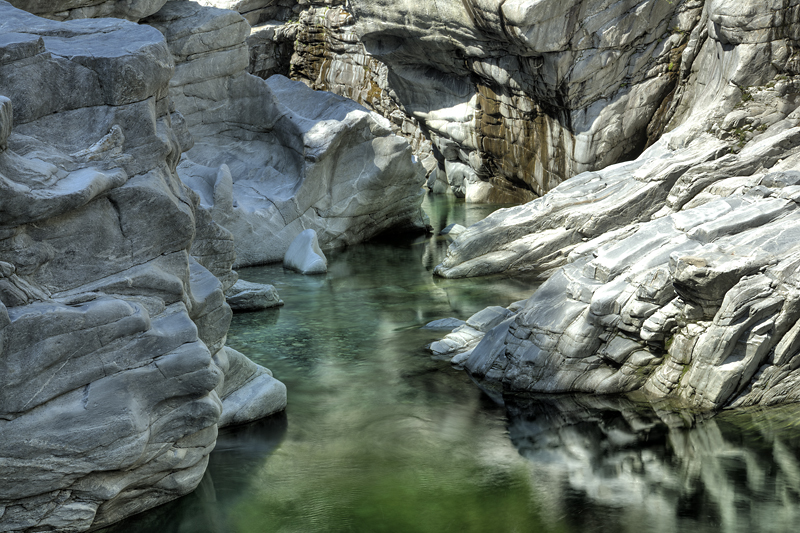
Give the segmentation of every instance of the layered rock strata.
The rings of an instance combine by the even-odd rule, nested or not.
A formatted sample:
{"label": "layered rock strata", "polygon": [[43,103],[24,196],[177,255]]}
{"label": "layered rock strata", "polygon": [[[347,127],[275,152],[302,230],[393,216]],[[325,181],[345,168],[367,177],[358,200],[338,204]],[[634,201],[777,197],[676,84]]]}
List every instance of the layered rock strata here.
{"label": "layered rock strata", "polygon": [[232,236],[200,209],[198,196],[180,182],[176,169],[188,135],[167,91],[174,68],[169,48],[157,30],[120,20],[84,20],[57,22],[38,18],[0,1],[0,193],[0,472],[0,531],[80,531],[102,526],[192,491],[202,476],[220,424],[242,423],[284,408],[286,388],[262,368],[224,346],[231,312],[222,293],[236,281]]}
{"label": "layered rock strata", "polygon": [[688,406],[706,409],[800,400],[798,381],[798,288],[800,152],[800,80],[795,75],[793,5],[750,6],[765,17],[754,20],[732,2],[713,2],[705,5],[703,24],[689,42],[695,56],[681,103],[675,108],[674,129],[634,161],[579,175],[525,206],[498,211],[459,235],[436,272],[446,278],[504,272],[537,271],[548,278],[539,290],[509,317],[466,347],[472,351],[459,357],[470,372],[510,390],[545,392],[578,391],[613,394],[641,389],[652,396],[673,398]]}
{"label": "layered rock strata", "polygon": [[163,31],[177,66],[169,92],[185,119],[195,141],[177,169],[182,179],[201,196],[201,206],[210,212],[214,220],[235,234],[236,267],[280,261],[292,240],[304,229],[315,229],[323,249],[357,243],[386,231],[419,230],[426,227],[421,207],[424,170],[412,158],[411,149],[404,138],[394,135],[385,119],[340,96],[312,91],[301,84],[276,75],[266,82],[245,72],[249,59],[246,38],[250,29],[245,19],[235,12],[181,1],[172,1],[145,22]]}

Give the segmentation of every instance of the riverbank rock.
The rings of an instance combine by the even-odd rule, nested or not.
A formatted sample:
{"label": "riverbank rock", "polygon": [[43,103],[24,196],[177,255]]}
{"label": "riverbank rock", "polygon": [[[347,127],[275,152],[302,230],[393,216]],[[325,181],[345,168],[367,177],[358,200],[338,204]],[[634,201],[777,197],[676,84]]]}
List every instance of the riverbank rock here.
{"label": "riverbank rock", "polygon": [[670,398],[692,408],[715,409],[727,406],[766,405],[800,399],[796,363],[800,354],[796,322],[800,314],[798,291],[798,163],[800,159],[800,84],[783,35],[772,31],[780,22],[770,14],[757,29],[738,10],[723,2],[704,5],[704,25],[696,34],[694,66],[686,72],[686,85],[669,132],[636,160],[576,176],[530,204],[496,212],[458,236],[436,273],[447,278],[503,272],[537,271],[548,280],[511,318],[483,335],[463,363],[473,375],[511,391],[616,393],[641,390],[655,398]]}
{"label": "riverbank rock", "polygon": [[308,228],[316,231],[323,250],[361,242],[386,231],[424,231],[425,223],[421,208],[424,169],[412,159],[411,148],[403,138],[393,134],[386,119],[334,94],[312,91],[302,84],[276,75],[266,82],[248,74],[247,21],[235,12],[181,1],[170,1],[157,13],[143,21],[163,31],[176,65],[169,92],[185,119],[193,139],[177,170],[183,181],[201,196],[201,206],[210,211],[214,220],[233,233],[237,267],[281,261],[295,235]]}
{"label": "riverbank rock", "polygon": [[[169,98],[168,85],[174,71],[172,56],[161,33],[150,27],[113,19],[58,22],[39,18],[0,2],[0,223],[0,472],[0,531],[82,531],[103,526],[191,492],[202,477],[221,422],[236,423],[283,408],[280,395],[251,392],[266,371],[238,356],[238,367],[223,368],[215,361],[223,356],[231,313],[222,291],[234,283],[232,236],[200,209],[198,196],[182,184],[176,172],[185,137],[183,122]],[[265,386],[275,390],[281,387],[269,381]]]}
{"label": "riverbank rock", "polygon": [[215,363],[224,371],[224,377],[215,390],[224,404],[224,408],[219,421],[221,427],[245,423],[260,419],[284,409],[287,403],[287,390],[285,385],[273,377],[270,371],[254,363],[244,355],[229,347],[226,347],[215,356]]}
{"label": "riverbank rock", "polygon": [[281,300],[275,287],[271,285],[249,282],[242,280],[238,280],[231,288],[226,291],[226,300],[228,304],[234,312],[241,311],[256,311],[281,306],[285,303]]}
{"label": "riverbank rock", "polygon": [[308,229],[300,233],[291,243],[284,257],[283,262],[284,267],[294,270],[303,274],[323,274],[327,272],[327,259],[319,246],[317,236],[315,230]]}

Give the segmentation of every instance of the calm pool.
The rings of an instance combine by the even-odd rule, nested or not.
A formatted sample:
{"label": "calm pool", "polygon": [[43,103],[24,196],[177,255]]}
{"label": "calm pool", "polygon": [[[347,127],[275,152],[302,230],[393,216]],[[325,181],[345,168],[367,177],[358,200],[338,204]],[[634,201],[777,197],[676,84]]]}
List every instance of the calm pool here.
{"label": "calm pool", "polygon": [[506,400],[504,407],[490,400],[464,373],[430,357],[423,347],[443,334],[419,329],[430,320],[451,316],[464,319],[488,305],[506,305],[530,295],[536,286],[528,282],[503,278],[460,280],[435,280],[430,273],[444,254],[448,240],[435,234],[448,223],[472,224],[495,208],[469,205],[447,196],[426,199],[425,207],[437,232],[432,236],[402,241],[370,243],[330,254],[328,275],[311,277],[286,271],[279,265],[241,270],[241,279],[274,284],[287,305],[279,309],[234,316],[228,344],[270,369],[288,386],[289,404],[284,414],[246,426],[222,431],[204,480],[193,494],[105,530],[117,532],[257,533],[276,532],[564,532],[795,531],[800,521],[800,406],[726,413],[709,420],[624,399],[568,396]]}

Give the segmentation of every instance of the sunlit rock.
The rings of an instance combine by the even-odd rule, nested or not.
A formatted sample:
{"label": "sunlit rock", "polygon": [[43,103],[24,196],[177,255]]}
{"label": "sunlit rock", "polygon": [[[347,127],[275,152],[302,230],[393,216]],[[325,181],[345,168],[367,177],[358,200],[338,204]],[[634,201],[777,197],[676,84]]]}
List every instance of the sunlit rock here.
{"label": "sunlit rock", "polygon": [[[683,74],[682,96],[667,134],[634,161],[579,174],[532,203],[495,212],[457,237],[436,273],[447,278],[507,272],[536,272],[547,280],[514,316],[510,324],[500,324],[462,350],[470,352],[464,366],[474,375],[513,391],[615,393],[642,390],[654,398],[674,398],[685,405],[704,409],[797,401],[800,397],[794,360],[800,356],[795,325],[800,312],[797,288],[798,229],[800,222],[797,167],[800,156],[800,80],[787,53],[787,41],[777,32],[783,7],[753,22],[743,14],[761,12],[754,6],[748,12],[722,2],[705,4],[703,21],[684,53],[693,47],[693,66]],[[460,343],[455,332],[439,342]]]}
{"label": "sunlit rock", "polygon": [[391,132],[388,121],[351,101],[332,94],[312,91],[302,84],[276,75],[266,82],[248,74],[247,22],[237,12],[202,6],[192,2],[172,1],[144,21],[163,32],[176,63],[169,93],[185,119],[193,140],[177,169],[181,179],[199,194],[202,207],[210,211],[214,220],[233,233],[237,267],[281,261],[293,238],[304,229],[316,230],[323,250],[361,242],[386,231],[421,231],[425,226],[421,208],[424,169],[414,160],[408,142]]}

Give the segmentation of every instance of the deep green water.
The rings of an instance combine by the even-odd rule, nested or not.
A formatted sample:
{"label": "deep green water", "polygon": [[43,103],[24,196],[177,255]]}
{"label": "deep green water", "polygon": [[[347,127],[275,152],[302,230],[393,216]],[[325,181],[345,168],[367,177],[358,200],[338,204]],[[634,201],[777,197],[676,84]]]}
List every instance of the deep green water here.
{"label": "deep green water", "polygon": [[[254,424],[222,431],[203,481],[195,493],[108,529],[115,532],[259,533],[274,532],[489,532],[796,531],[800,521],[800,407],[741,411],[706,420],[622,399],[563,396],[533,399],[507,399],[505,407],[492,402],[464,373],[430,357],[423,347],[442,334],[418,329],[431,320],[451,316],[465,318],[488,305],[506,305],[531,294],[534,284],[507,279],[437,280],[430,272],[441,259],[448,242],[442,236],[371,243],[330,254],[328,275],[308,277],[285,271],[278,265],[239,271],[242,279],[275,284],[286,305],[279,309],[234,316],[228,343],[269,369],[289,387],[287,413]],[[425,202],[436,230],[451,222],[474,223],[493,208],[466,205],[448,196]]]}

